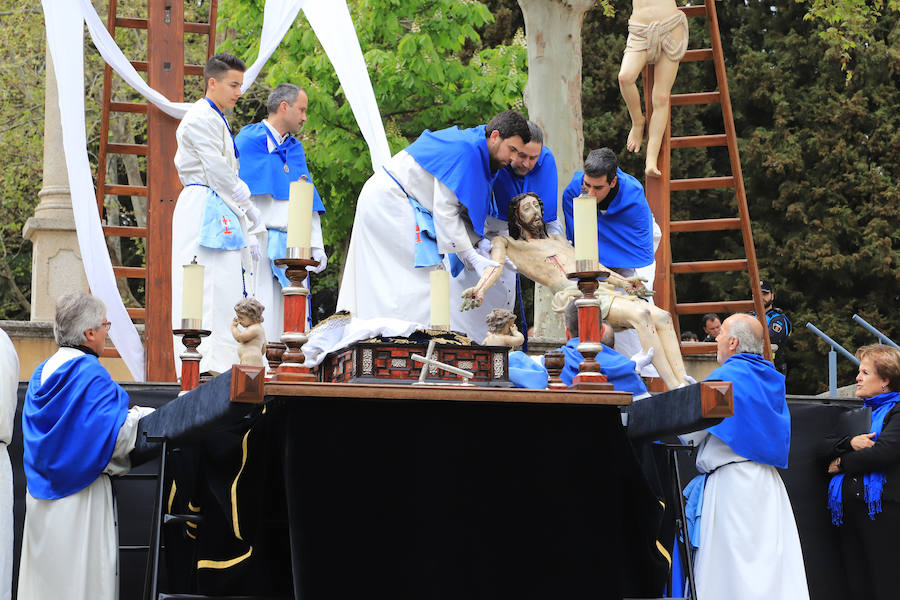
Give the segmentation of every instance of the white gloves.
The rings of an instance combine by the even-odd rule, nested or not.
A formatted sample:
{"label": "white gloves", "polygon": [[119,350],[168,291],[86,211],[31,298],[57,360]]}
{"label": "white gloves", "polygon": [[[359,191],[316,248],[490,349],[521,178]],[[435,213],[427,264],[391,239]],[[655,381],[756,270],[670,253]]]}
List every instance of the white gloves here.
{"label": "white gloves", "polygon": [[490,258],[490,254],[492,247],[491,241],[486,238],[482,238],[476,245],[476,249],[480,255],[486,258]]}
{"label": "white gloves", "polygon": [[307,267],[307,271],[316,274],[321,273],[326,268],[328,260],[327,256],[323,249],[315,247],[311,247],[311,255],[312,259],[318,261],[320,265],[313,267]]}
{"label": "white gloves", "polygon": [[247,241],[247,247],[253,260],[258,261],[261,256],[261,250],[259,241],[255,235],[249,235]]}
{"label": "white gloves", "polygon": [[694,378],[689,375],[685,374],[684,377],[684,381],[690,385],[693,385],[697,383],[697,382]]}
{"label": "white gloves", "polygon": [[654,355],[654,350],[651,346],[651,348],[645,352],[643,351],[637,353],[630,359],[635,362],[636,366],[636,372],[640,374],[641,370],[652,362],[652,359]]}
{"label": "white gloves", "polygon": [[258,208],[251,204],[247,209],[245,214],[252,223],[257,224],[261,223],[261,214]]}
{"label": "white gloves", "polygon": [[458,252],[458,255],[463,262],[471,269],[475,270],[478,274],[480,278],[486,269],[493,267],[499,267],[500,265],[492,260],[483,257],[473,248],[464,251]]}
{"label": "white gloves", "polygon": [[238,179],[232,191],[232,199],[235,203],[240,204],[247,202],[251,196],[249,188],[243,180]]}

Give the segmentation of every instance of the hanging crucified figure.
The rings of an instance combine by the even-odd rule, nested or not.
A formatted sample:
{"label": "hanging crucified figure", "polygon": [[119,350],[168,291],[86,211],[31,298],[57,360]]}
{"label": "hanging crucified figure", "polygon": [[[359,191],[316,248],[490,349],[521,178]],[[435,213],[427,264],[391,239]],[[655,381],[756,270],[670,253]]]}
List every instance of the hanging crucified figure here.
{"label": "hanging crucified figure", "polygon": [[629,151],[639,152],[642,142],[645,119],[643,115],[640,96],[635,82],[646,64],[655,64],[651,101],[653,108],[649,123],[645,169],[645,175],[659,177],[661,173],[657,166],[659,152],[669,115],[669,97],[677,74],[679,63],[686,51],[688,42],[688,26],[685,14],[679,10],[674,0],[633,0],[633,11],[629,21],[629,32],[618,78],[621,92],[627,106],[632,123],[626,146]]}

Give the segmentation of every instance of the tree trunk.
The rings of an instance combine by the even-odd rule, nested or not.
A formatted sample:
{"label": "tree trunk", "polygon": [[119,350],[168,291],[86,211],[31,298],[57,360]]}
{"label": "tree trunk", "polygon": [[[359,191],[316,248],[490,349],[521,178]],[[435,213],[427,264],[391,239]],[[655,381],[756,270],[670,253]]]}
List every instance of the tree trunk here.
{"label": "tree trunk", "polygon": [[[523,97],[531,119],[540,125],[544,132],[545,143],[553,152],[558,168],[559,181],[557,215],[562,220],[561,193],[570,180],[574,172],[582,167],[584,140],[582,126],[582,68],[581,31],[585,14],[594,4],[594,0],[517,0],[524,16],[527,43],[529,77]],[[563,339],[564,326],[561,314],[553,313],[550,307],[550,293],[544,286],[537,285],[535,292],[535,337]]]}

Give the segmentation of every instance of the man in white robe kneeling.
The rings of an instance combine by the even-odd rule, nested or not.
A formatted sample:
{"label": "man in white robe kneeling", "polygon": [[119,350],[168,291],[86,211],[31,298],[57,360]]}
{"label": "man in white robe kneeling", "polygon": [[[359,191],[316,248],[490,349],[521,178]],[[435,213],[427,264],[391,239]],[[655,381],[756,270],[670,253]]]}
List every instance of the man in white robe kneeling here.
{"label": "man in white robe kneeling", "polygon": [[748,314],[736,314],[726,319],[717,338],[717,359],[721,366],[710,374],[706,381],[731,381],[733,386],[734,416],[724,419],[720,424],[703,431],[681,436],[685,443],[692,442],[698,446],[696,465],[702,474],[689,483],[685,490],[691,542],[695,549],[695,574],[698,597],[702,599],[757,600],[807,600],[809,596],[800,542],[789,498],[777,468],[787,468],[790,443],[790,419],[785,394],[784,377],[762,355],[764,343],[762,327],[758,320]]}
{"label": "man in white robe kneeling", "polygon": [[109,475],[123,474],[130,469],[129,453],[134,447],[138,421],[153,409],[136,407],[129,410],[129,398],[124,389],[114,382],[99,360],[111,324],[106,319],[106,308],[99,299],[82,292],[62,296],[56,307],[54,334],[60,349],[36,369],[29,383],[22,417],[25,474],[27,483],[26,508],[18,586],[18,600],[113,600],[118,598],[118,548],[115,507]]}

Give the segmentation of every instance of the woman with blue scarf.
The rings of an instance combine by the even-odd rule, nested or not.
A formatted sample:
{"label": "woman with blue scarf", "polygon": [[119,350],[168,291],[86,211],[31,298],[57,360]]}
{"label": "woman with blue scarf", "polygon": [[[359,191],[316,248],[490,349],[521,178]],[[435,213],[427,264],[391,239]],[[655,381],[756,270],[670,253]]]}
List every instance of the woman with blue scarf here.
{"label": "woman with blue scarf", "polygon": [[834,457],[827,470],[833,475],[828,489],[828,504],[834,524],[840,526],[841,545],[848,583],[854,597],[878,600],[896,599],[896,543],[900,536],[900,416],[900,393],[892,390],[900,390],[900,351],[887,345],[870,345],[859,348],[856,355],[860,362],[857,378],[856,396],[865,400],[865,406],[872,409],[872,425],[869,433],[841,439],[834,447]]}

